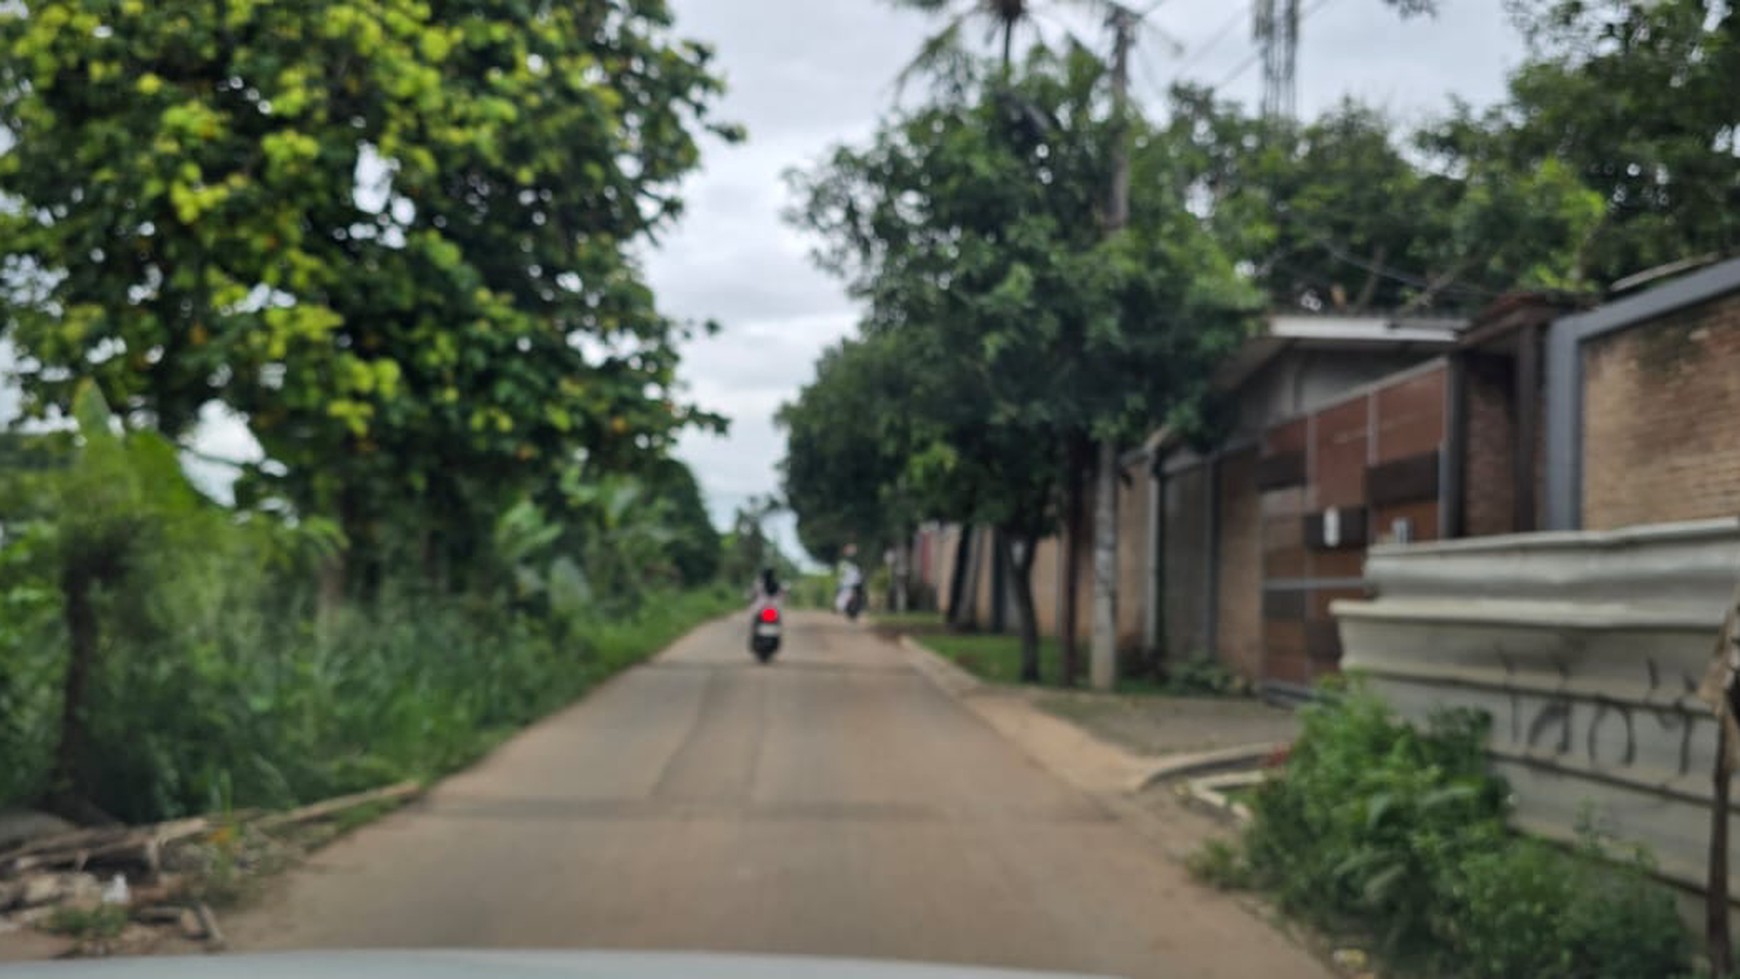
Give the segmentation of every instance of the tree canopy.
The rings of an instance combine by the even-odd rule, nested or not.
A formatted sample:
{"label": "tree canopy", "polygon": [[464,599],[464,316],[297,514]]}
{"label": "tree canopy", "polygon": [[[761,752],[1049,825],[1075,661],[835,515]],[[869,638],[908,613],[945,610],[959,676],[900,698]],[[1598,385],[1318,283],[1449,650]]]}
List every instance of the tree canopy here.
{"label": "tree canopy", "polygon": [[[792,436],[785,471],[801,521],[863,528],[888,519],[891,499],[926,516],[996,525],[1015,543],[1025,631],[1032,630],[1032,601],[1025,574],[1037,540],[1054,526],[1068,443],[1090,437],[1129,438],[1196,396],[1206,361],[1238,340],[1257,296],[1239,280],[1228,258],[1166,186],[1138,184],[1129,229],[1109,235],[1100,216],[1119,127],[1104,90],[1102,65],[1080,50],[1056,53],[1035,48],[1012,75],[981,62],[960,64],[923,105],[894,115],[865,147],[841,148],[817,169],[794,179],[800,200],[793,220],[819,237],[818,260],[866,304],[861,338],[827,354],[817,380],[784,415]],[[900,392],[890,395],[877,377],[899,378]],[[1135,139],[1150,139],[1150,129],[1137,120]]]}
{"label": "tree canopy", "polygon": [[250,471],[240,498],[281,495],[300,511],[338,516],[357,547],[378,536],[380,521],[416,515],[416,524],[461,537],[520,492],[548,484],[579,455],[610,463],[658,454],[682,425],[719,421],[678,403],[671,392],[681,326],[659,313],[632,251],[678,214],[677,183],[698,164],[697,134],[737,135],[709,113],[720,88],[707,47],[675,37],[661,0],[572,5],[429,4],[421,0],[318,0],[290,5],[238,0],[207,6],[100,0],[50,0],[0,11],[0,123],[16,140],[0,160],[0,255],[10,337],[26,355],[21,373],[32,412],[66,411],[74,382],[89,376],[122,415],[182,439],[214,401],[244,416],[270,461]]}

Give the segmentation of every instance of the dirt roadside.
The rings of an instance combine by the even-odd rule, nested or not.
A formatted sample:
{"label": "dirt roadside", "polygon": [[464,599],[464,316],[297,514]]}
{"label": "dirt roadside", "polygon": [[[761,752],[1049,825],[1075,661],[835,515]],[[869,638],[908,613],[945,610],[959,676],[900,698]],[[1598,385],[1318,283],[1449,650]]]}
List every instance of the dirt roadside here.
{"label": "dirt roadside", "polygon": [[[1233,826],[1191,808],[1168,788],[1149,785],[1149,779],[1167,756],[1156,753],[1163,742],[1148,730],[1141,751],[1112,741],[1102,717],[1097,723],[1081,720],[1086,710],[1057,711],[1055,701],[1062,697],[1082,703],[1089,697],[1003,687],[986,683],[906,636],[897,641],[910,664],[1046,771],[1094,798],[1166,857],[1181,876],[1189,881],[1186,859],[1210,840],[1232,838]],[[1235,743],[1291,737],[1297,722],[1266,707],[1230,702],[1217,706],[1223,719],[1229,706],[1232,717],[1217,724],[1199,702],[1183,724],[1170,725],[1166,734],[1176,740],[1177,757],[1205,748],[1224,748]],[[1315,958],[1325,975],[1372,979],[1362,958],[1352,967],[1336,960],[1336,949],[1321,936],[1293,924],[1266,902],[1252,895],[1226,895],[1254,927],[1269,927]],[[1298,975],[1296,967],[1278,962],[1270,975]]]}

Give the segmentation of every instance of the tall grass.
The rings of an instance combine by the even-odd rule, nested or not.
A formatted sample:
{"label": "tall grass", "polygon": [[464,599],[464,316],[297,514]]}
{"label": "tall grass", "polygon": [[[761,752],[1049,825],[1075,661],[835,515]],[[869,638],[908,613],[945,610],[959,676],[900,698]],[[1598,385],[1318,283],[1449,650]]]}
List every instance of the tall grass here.
{"label": "tall grass", "polygon": [[[97,807],[128,820],[151,820],[232,807],[283,806],[405,778],[437,776],[467,763],[517,729],[576,698],[603,677],[657,650],[693,626],[734,606],[733,598],[715,591],[651,595],[628,617],[537,615],[479,597],[433,595],[415,588],[388,588],[374,601],[349,607],[321,622],[288,578],[220,548],[202,555],[177,554],[134,576],[138,590],[98,596],[106,632],[90,699],[90,750],[84,760]],[[0,803],[27,801],[44,789],[58,720],[65,645],[53,602],[38,605],[1,652]]]}

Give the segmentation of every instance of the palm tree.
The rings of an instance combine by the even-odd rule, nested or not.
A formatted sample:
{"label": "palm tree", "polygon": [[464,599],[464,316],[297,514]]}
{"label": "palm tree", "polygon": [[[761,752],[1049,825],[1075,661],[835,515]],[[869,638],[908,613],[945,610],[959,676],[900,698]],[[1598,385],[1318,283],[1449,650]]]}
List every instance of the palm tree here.
{"label": "palm tree", "polygon": [[[1018,31],[1033,23],[1041,3],[1036,0],[890,0],[897,6],[947,17],[946,26],[925,41],[916,57],[901,73],[902,82],[917,73],[929,72],[960,54],[962,32],[975,22],[982,22],[986,29],[986,41],[1000,41],[1002,69],[1006,77],[1012,66],[1014,38]],[[1053,5],[1107,10],[1113,5],[1111,0],[1050,0]]]}

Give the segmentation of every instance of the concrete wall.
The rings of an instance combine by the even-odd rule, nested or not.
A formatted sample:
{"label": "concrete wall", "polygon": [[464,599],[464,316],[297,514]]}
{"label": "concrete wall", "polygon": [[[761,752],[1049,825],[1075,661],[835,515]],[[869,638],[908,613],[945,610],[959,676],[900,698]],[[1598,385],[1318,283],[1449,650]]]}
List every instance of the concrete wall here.
{"label": "concrete wall", "polygon": [[1702,883],[1716,733],[1714,717],[1695,695],[1740,571],[1740,521],[1728,519],[1617,531],[1537,534],[1372,549],[1366,571],[1377,597],[1336,603],[1348,669],[1360,672],[1406,717],[1423,721],[1438,707],[1473,707],[1493,718],[1490,747],[1494,768],[1512,784],[1520,827],[1552,838],[1570,838],[1586,805],[1602,827],[1651,848],[1665,876],[1694,888]]}
{"label": "concrete wall", "polygon": [[934,537],[933,552],[936,559],[934,565],[934,578],[937,591],[937,607],[945,615],[952,615],[953,610],[951,604],[954,597],[951,592],[955,566],[958,554],[958,545],[963,529],[960,525],[950,524],[940,528]]}
{"label": "concrete wall", "polygon": [[1262,498],[1256,487],[1255,471],[1259,450],[1255,446],[1229,454],[1220,461],[1217,484],[1219,537],[1218,542],[1216,618],[1216,641],[1220,657],[1227,667],[1254,682],[1261,677],[1263,642],[1262,602],[1263,582],[1263,543]]}
{"label": "concrete wall", "polygon": [[993,586],[996,580],[995,565],[995,532],[989,527],[976,528],[973,541],[973,566],[977,578],[971,583],[974,587],[974,623],[981,628],[990,628],[995,621],[995,605],[998,600]]}
{"label": "concrete wall", "polygon": [[1591,530],[1740,513],[1740,292],[1588,341],[1583,348],[1583,525]]}
{"label": "concrete wall", "polygon": [[1061,540],[1055,536],[1039,541],[1036,551],[1032,571],[1032,582],[1037,622],[1041,635],[1054,636],[1058,634],[1058,618],[1060,607],[1057,595],[1060,567],[1063,555]]}
{"label": "concrete wall", "polygon": [[1313,410],[1337,399],[1347,392],[1418,364],[1429,355],[1374,348],[1370,350],[1305,350],[1284,355],[1255,375],[1238,393],[1238,419],[1231,437],[1235,440],[1254,438],[1276,422]]}
{"label": "concrete wall", "polygon": [[1164,560],[1163,630],[1165,658],[1173,661],[1210,652],[1208,620],[1209,581],[1209,498],[1208,465],[1201,464],[1166,475],[1162,505]]}

